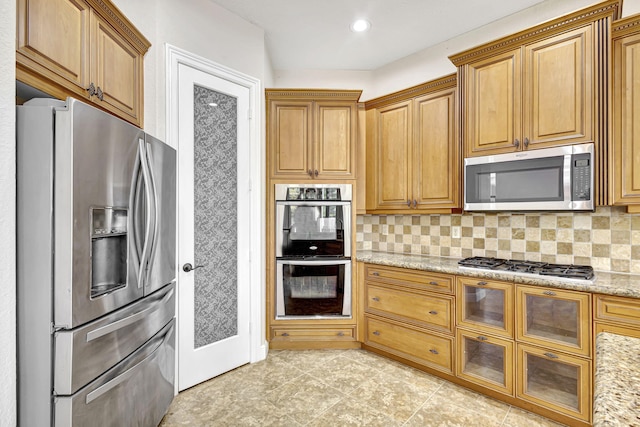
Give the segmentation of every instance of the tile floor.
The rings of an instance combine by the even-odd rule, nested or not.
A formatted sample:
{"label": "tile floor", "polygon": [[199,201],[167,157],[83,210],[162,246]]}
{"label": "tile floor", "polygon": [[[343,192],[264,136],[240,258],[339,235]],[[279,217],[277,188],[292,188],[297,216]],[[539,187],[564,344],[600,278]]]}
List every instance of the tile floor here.
{"label": "tile floor", "polygon": [[270,350],[267,360],[251,365],[246,365],[182,392],[176,397],[160,427],[189,426],[383,426],[474,426],[483,427],[498,426],[513,427],[560,426],[549,420],[470,391],[420,371],[363,350]]}

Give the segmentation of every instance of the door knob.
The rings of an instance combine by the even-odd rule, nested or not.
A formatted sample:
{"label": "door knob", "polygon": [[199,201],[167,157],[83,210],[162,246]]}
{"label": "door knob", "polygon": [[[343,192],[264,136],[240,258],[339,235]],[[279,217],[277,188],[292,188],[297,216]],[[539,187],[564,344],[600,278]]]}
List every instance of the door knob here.
{"label": "door knob", "polygon": [[203,265],[198,265],[194,267],[194,266],[191,265],[193,264],[187,263],[183,265],[183,271],[188,273],[189,272],[198,268],[201,268],[205,266]]}

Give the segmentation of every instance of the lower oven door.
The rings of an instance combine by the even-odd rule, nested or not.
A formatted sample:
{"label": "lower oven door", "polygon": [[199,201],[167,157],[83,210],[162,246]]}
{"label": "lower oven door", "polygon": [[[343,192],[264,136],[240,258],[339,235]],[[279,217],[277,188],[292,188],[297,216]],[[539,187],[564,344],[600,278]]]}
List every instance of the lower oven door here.
{"label": "lower oven door", "polygon": [[284,260],[277,260],[276,289],[276,319],[351,317],[351,260],[311,261]]}

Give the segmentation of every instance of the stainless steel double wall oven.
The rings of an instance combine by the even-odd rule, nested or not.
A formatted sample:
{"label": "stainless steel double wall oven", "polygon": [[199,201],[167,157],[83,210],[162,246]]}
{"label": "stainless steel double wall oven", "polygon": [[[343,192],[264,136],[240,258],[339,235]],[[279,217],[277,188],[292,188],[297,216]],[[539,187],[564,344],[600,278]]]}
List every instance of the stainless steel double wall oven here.
{"label": "stainless steel double wall oven", "polygon": [[351,220],[352,186],[348,184],[275,184],[276,228],[276,319],[351,317]]}

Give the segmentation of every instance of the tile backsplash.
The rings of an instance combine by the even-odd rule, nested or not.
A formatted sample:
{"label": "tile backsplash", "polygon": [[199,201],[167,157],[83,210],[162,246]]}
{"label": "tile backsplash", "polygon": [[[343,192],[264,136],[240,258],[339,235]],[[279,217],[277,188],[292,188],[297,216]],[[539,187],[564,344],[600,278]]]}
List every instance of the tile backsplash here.
{"label": "tile backsplash", "polygon": [[640,273],[640,216],[627,214],[624,207],[602,207],[591,213],[574,213],[570,212],[554,213],[545,212],[533,213],[480,213],[417,215],[358,215],[356,226],[357,248],[363,250],[452,257],[461,258],[473,256],[483,256],[541,261],[554,263],[591,265],[595,270]]}

